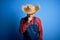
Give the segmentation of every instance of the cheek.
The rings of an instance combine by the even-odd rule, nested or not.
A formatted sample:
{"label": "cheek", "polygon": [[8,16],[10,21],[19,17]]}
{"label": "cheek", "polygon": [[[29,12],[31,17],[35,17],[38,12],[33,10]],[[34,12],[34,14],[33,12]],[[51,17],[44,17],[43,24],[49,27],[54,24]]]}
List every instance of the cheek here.
{"label": "cheek", "polygon": [[31,15],[32,18],[34,15]]}

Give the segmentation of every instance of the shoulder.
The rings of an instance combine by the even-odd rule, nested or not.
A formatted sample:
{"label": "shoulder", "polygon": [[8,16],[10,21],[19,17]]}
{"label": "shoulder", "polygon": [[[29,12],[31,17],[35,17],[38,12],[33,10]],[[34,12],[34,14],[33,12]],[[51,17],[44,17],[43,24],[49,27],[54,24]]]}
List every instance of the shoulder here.
{"label": "shoulder", "polygon": [[41,19],[37,17],[36,16],[36,21],[41,21]]}
{"label": "shoulder", "polygon": [[41,19],[37,17],[36,18],[36,22],[39,22],[37,23],[41,22]]}
{"label": "shoulder", "polygon": [[23,21],[25,19],[23,18],[22,17],[20,21]]}
{"label": "shoulder", "polygon": [[20,19],[23,20],[27,17],[23,17],[23,18]]}
{"label": "shoulder", "polygon": [[20,21],[27,21],[27,17],[23,17],[23,19],[22,17]]}

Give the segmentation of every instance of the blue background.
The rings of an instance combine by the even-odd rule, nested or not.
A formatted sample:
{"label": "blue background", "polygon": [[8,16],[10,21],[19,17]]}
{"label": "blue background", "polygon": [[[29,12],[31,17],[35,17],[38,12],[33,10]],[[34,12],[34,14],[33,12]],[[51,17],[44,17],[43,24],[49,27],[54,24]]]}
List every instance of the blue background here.
{"label": "blue background", "polygon": [[40,18],[42,22],[43,34],[43,40],[60,40],[60,11],[59,13],[60,9],[60,0],[0,0],[0,4],[1,2],[0,7],[0,40],[21,40],[22,39],[22,35],[19,34],[19,29],[20,19],[26,16],[26,14],[21,10],[21,6],[27,4],[31,4],[40,5],[40,10],[37,12],[36,12],[35,16]]}

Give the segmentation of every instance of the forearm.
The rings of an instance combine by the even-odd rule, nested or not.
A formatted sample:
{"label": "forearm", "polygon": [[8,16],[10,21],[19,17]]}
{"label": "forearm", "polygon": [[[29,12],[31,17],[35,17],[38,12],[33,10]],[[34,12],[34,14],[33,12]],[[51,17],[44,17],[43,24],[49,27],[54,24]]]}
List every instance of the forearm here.
{"label": "forearm", "polygon": [[39,40],[42,40],[42,30],[39,34]]}

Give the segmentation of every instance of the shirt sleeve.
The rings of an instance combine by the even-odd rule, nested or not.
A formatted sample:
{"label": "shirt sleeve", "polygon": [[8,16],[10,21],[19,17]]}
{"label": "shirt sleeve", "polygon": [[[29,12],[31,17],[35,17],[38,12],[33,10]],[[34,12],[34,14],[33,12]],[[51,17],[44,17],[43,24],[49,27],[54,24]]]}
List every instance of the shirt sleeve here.
{"label": "shirt sleeve", "polygon": [[37,20],[38,24],[38,28],[39,36],[39,40],[42,40],[42,24],[40,19],[38,18]]}
{"label": "shirt sleeve", "polygon": [[29,24],[29,23],[24,21],[24,19],[21,19],[20,24],[20,29],[19,30],[21,34],[23,34],[28,26]]}

